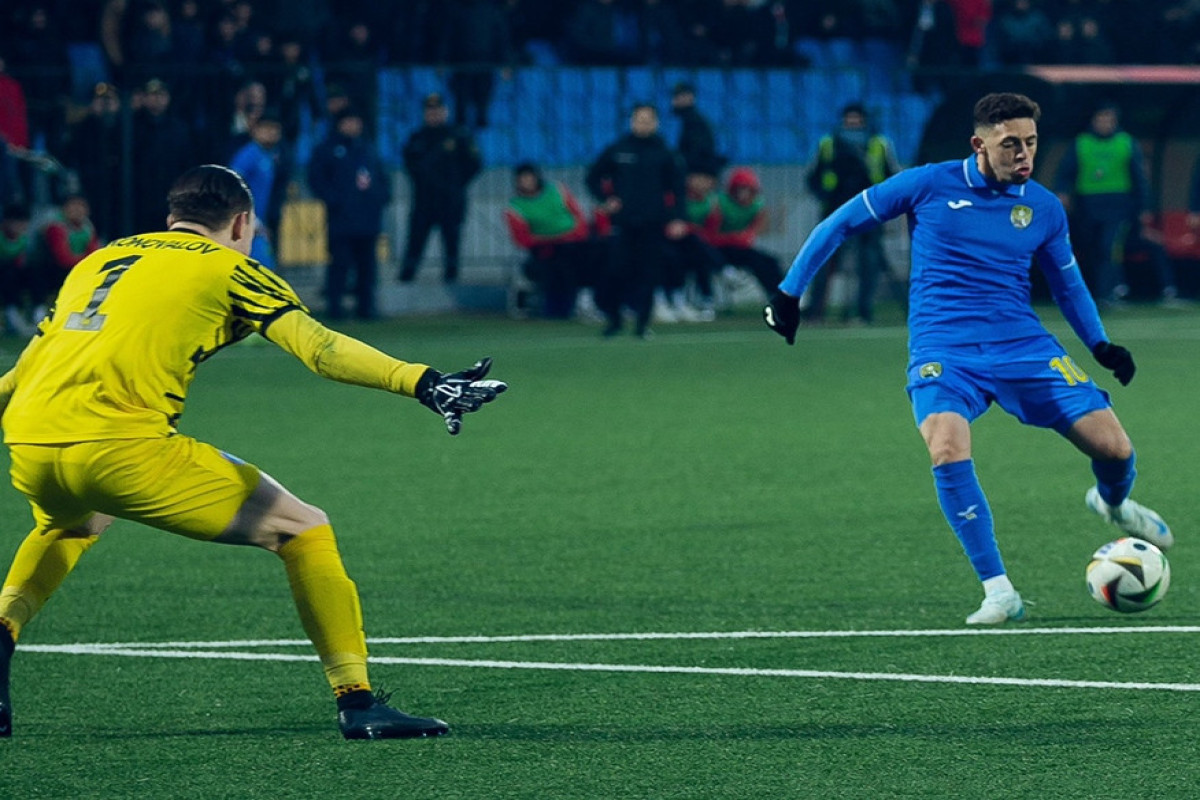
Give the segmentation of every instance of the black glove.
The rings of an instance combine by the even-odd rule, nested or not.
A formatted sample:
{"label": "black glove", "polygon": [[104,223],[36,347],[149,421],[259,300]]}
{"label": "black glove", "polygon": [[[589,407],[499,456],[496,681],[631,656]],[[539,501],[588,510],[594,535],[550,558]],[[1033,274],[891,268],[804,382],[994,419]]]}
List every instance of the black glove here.
{"label": "black glove", "polygon": [[784,337],[789,345],[794,345],[795,337],[800,321],[799,298],[791,296],[781,291],[776,291],[763,311],[764,319],[768,327]]}
{"label": "black glove", "polygon": [[1099,343],[1092,348],[1092,353],[1097,362],[1105,368],[1110,370],[1122,386],[1129,384],[1135,374],[1136,368],[1134,361],[1130,352],[1124,347],[1106,341]]}
{"label": "black glove", "polygon": [[463,414],[476,411],[484,404],[490,402],[509,387],[505,382],[494,380],[482,380],[491,368],[491,358],[483,358],[468,369],[453,374],[445,375],[431,368],[426,371],[419,380],[416,389],[416,398],[424,405],[443,417],[448,431],[452,436],[459,433]]}

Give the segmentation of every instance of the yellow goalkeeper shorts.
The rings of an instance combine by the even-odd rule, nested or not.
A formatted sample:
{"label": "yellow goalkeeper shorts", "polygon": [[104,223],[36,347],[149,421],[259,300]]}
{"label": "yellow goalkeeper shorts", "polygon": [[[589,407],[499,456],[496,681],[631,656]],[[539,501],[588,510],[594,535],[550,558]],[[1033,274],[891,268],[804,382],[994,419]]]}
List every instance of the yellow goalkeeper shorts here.
{"label": "yellow goalkeeper shorts", "polygon": [[108,440],[61,445],[10,444],[12,484],[29,499],[38,529],[71,529],[81,524],[98,512],[197,539],[210,540],[222,534],[260,481],[260,470],[207,444],[180,434],[164,438]]}

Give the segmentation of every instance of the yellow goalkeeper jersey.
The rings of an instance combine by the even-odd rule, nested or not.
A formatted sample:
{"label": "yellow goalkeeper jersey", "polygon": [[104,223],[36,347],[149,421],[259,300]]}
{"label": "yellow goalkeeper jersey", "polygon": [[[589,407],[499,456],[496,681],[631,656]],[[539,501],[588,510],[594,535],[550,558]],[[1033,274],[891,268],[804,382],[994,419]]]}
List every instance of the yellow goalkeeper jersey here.
{"label": "yellow goalkeeper jersey", "polygon": [[16,384],[2,419],[7,444],[56,444],[86,441],[167,436],[173,434],[198,365],[226,347],[258,331],[326,377],[411,395],[427,366],[397,361],[358,341],[331,331],[312,319],[294,290],[281,278],[257,262],[200,234],[179,230],[118,239],[79,262],[68,275],[52,311],[12,371],[3,380],[6,387]]}

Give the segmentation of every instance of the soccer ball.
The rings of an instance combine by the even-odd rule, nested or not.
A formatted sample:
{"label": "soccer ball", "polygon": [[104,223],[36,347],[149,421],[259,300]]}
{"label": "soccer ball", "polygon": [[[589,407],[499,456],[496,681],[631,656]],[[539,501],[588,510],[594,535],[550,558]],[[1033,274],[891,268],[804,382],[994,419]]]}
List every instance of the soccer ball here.
{"label": "soccer ball", "polygon": [[1113,610],[1124,613],[1140,612],[1153,607],[1165,596],[1170,582],[1170,566],[1164,554],[1152,544],[1136,538],[1126,537],[1107,543],[1096,551],[1086,569],[1086,581],[1089,592],[1096,601]]}

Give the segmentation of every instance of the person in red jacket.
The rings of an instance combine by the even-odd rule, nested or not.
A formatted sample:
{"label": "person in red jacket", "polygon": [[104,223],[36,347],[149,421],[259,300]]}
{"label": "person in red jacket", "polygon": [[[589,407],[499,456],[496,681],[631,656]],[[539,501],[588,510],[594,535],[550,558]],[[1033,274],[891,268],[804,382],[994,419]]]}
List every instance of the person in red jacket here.
{"label": "person in red jacket", "polygon": [[580,288],[593,286],[594,273],[602,244],[593,238],[579,202],[563,183],[546,181],[537,165],[525,161],[514,169],[514,194],[503,213],[513,242],[530,254],[523,267],[526,277],[538,285],[542,296],[544,315],[551,318],[569,318],[573,313]]}
{"label": "person in red jacket", "polygon": [[746,167],[740,167],[731,171],[725,191],[720,193],[706,226],[709,241],[721,254],[725,263],[748,270],[756,279],[768,297],[775,293],[783,275],[779,260],[774,256],[753,246],[757,238],[767,225],[767,212],[761,194],[761,185],[754,171]]}
{"label": "person in red jacket", "polygon": [[42,270],[43,279],[40,295],[48,299],[53,298],[72,268],[85,257],[99,248],[99,242],[95,228],[90,218],[90,204],[82,194],[72,194],[65,199],[61,208],[61,213],[49,222],[42,231],[42,243],[44,255]]}

